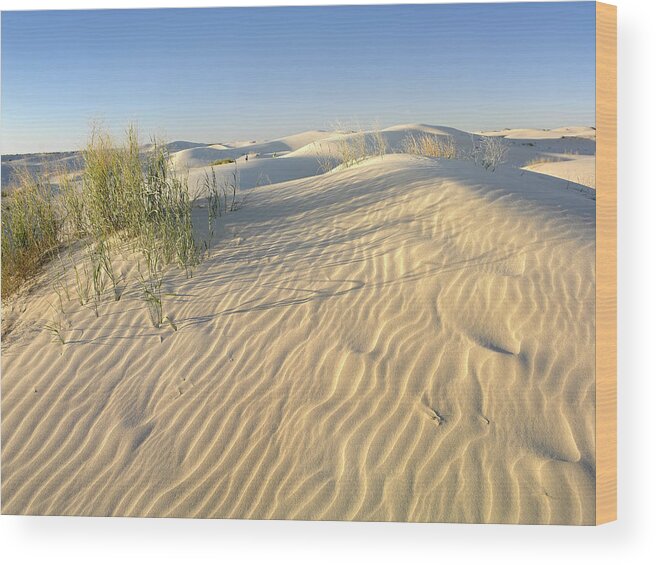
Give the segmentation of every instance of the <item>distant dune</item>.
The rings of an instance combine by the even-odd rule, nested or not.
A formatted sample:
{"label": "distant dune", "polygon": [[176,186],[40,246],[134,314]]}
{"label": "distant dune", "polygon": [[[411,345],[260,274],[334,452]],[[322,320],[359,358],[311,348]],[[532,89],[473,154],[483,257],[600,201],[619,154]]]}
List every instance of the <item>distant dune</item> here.
{"label": "distant dune", "polygon": [[[507,162],[492,172],[468,160],[437,159],[397,153],[406,135],[425,133],[449,137],[463,150],[472,145],[472,134],[450,128],[410,124],[382,130],[391,154],[321,174],[316,158],[329,158],[347,134],[314,131],[237,148],[227,144],[170,148],[177,167],[188,169],[190,185],[199,181],[215,159],[236,158],[246,205],[221,219],[215,249],[189,280],[175,268],[165,277],[166,310],[179,328],[151,328],[136,285],[128,286],[120,302],[104,301],[99,318],[73,300],[66,306],[65,347],[54,343],[42,327],[57,296],[45,282],[3,306],[8,330],[2,345],[2,513],[32,514],[529,523],[593,523],[595,502],[594,390],[595,296],[595,201],[591,183],[577,182],[563,165],[589,167],[594,161],[594,131],[587,128],[498,132],[508,143]],[[136,279],[137,258],[127,249],[116,268],[130,280]],[[232,174],[234,163],[215,167],[219,175]],[[196,223],[203,227],[207,211],[198,207]],[[552,158],[542,169],[528,162]]]}

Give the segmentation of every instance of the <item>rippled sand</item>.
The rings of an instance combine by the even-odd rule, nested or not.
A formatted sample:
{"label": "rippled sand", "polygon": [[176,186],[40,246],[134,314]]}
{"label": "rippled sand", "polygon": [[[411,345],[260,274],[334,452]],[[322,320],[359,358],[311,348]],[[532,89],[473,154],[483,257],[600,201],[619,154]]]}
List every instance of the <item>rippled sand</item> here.
{"label": "rippled sand", "polygon": [[[349,169],[251,190],[246,207],[228,216],[213,255],[189,280],[175,270],[167,278],[164,311],[176,320],[180,330],[151,328],[136,288],[129,287],[120,302],[105,302],[99,318],[73,302],[67,307],[67,343],[62,350],[41,328],[54,295],[45,285],[12,306],[13,329],[2,346],[2,509],[3,513],[360,520],[555,523],[594,523],[594,299],[595,203],[587,195],[563,188],[563,181],[509,167],[491,173],[471,163],[391,155]],[[119,268],[134,274],[135,259],[126,255]]]}

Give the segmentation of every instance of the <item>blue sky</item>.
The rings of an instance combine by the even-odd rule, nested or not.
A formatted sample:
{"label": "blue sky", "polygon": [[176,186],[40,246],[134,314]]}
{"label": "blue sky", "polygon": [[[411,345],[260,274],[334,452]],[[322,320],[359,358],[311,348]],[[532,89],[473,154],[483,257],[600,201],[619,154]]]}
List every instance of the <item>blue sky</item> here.
{"label": "blue sky", "polygon": [[308,129],[325,129],[337,121],[384,126],[412,122],[446,125],[469,130],[510,127],[556,127],[564,125],[594,125],[595,67],[595,6],[593,2],[560,3],[462,4],[312,7],[2,12],[2,153],[76,149],[84,145],[91,124],[98,121],[117,134],[130,122],[136,123],[144,139],[154,133],[169,140],[182,139],[204,142],[271,138]]}

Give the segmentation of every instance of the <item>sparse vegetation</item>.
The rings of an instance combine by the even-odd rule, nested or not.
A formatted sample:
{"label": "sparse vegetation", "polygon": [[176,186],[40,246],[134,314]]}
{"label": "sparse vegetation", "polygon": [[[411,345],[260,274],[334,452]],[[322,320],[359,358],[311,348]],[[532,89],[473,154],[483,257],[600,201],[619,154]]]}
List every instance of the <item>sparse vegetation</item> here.
{"label": "sparse vegetation", "polygon": [[51,335],[52,341],[61,344],[63,347],[66,343],[61,322],[58,318],[57,320],[50,321],[44,324],[44,329]]}
{"label": "sparse vegetation", "polygon": [[318,173],[324,173],[329,171],[340,165],[347,168],[357,164],[369,158],[378,156],[382,158],[388,152],[388,144],[381,130],[375,130],[369,133],[360,130],[343,137],[333,144],[328,146],[328,151],[325,150],[323,144],[318,144],[318,148],[316,156],[318,164]]}
{"label": "sparse vegetation", "polygon": [[506,142],[501,137],[493,136],[484,136],[478,143],[474,145],[473,155],[474,161],[482,165],[485,169],[493,171],[501,164],[505,162],[508,149]]}
{"label": "sparse vegetation", "polygon": [[9,296],[17,290],[25,280],[36,274],[43,263],[54,256],[59,246],[62,226],[62,215],[57,201],[46,179],[33,176],[24,171],[19,177],[17,186],[8,197],[2,199],[2,273],[1,277],[2,291],[2,298]]}
{"label": "sparse vegetation", "polygon": [[374,155],[383,158],[389,149],[387,141],[380,127],[377,124],[371,134],[371,145],[370,152]]}
{"label": "sparse vegetation", "polygon": [[142,273],[139,267],[140,282],[143,300],[146,305],[150,320],[154,328],[159,328],[164,320],[162,304],[162,294],[161,290],[163,279],[161,268],[161,258],[157,249],[153,246],[144,250],[144,257],[147,269],[147,273]]}
{"label": "sparse vegetation", "polygon": [[214,166],[219,166],[232,163],[235,163],[235,159],[225,158],[223,159],[216,160],[210,163],[209,166],[213,167]]}
{"label": "sparse vegetation", "polygon": [[324,148],[322,144],[318,144],[317,148],[316,157],[318,165],[318,169],[317,172],[321,174],[326,173],[331,170],[337,166],[339,162],[337,158],[332,154],[332,149],[329,147],[327,151],[324,151]]}
{"label": "sparse vegetation", "polygon": [[208,238],[205,243],[205,250],[209,255],[214,237],[214,228],[216,219],[221,216],[223,210],[227,209],[227,196],[224,190],[223,199],[223,206],[221,199],[221,193],[214,168],[212,166],[211,173],[206,172],[203,181],[203,186],[207,199],[207,222]]}
{"label": "sparse vegetation", "polygon": [[451,136],[441,136],[424,133],[417,136],[413,135],[409,135],[404,138],[402,142],[402,150],[407,153],[437,158],[454,159],[458,159],[458,151],[455,142]]}
{"label": "sparse vegetation", "polygon": [[337,149],[338,159],[341,165],[347,168],[356,164],[364,160],[370,156],[366,136],[363,132],[358,132],[345,137],[341,138],[337,145]]}
{"label": "sparse vegetation", "polygon": [[525,167],[547,163],[552,163],[562,161],[563,159],[558,158],[546,155],[540,155],[533,158],[526,162],[523,166]]}
{"label": "sparse vegetation", "polygon": [[[45,262],[59,256],[61,268],[51,285],[58,297],[61,312],[70,297],[65,275],[66,271],[74,273],[74,290],[80,305],[91,307],[98,317],[100,303],[111,293],[115,301],[122,299],[121,276],[117,275],[112,261],[113,249],[130,247],[141,255],[147,267],[139,280],[152,324],[158,328],[164,321],[176,329],[174,322],[162,314],[162,287],[163,272],[167,265],[176,263],[189,277],[202,258],[203,245],[195,240],[192,218],[193,201],[189,194],[186,178],[176,174],[164,145],[154,142],[146,153],[140,150],[136,129],[129,127],[124,146],[115,146],[106,133],[94,128],[84,154],[84,166],[80,182],[75,182],[61,170],[56,176],[58,184],[52,187],[47,173],[37,176],[22,174],[15,189],[2,200],[2,298],[7,298],[37,273]],[[237,198],[239,175],[237,168],[219,187],[215,175],[208,183],[208,226],[210,241],[204,245],[209,250],[214,233],[214,221],[224,212],[236,210],[240,204]],[[84,260],[75,260],[71,250],[81,244]],[[65,265],[60,253],[62,247],[67,250],[68,260]],[[48,324],[48,331],[53,332],[54,325]]]}

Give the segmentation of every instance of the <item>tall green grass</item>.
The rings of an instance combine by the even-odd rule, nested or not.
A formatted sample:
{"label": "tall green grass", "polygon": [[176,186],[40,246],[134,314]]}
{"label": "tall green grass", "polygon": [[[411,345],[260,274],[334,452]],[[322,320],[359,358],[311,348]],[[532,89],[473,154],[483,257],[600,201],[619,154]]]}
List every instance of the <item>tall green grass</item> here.
{"label": "tall green grass", "polygon": [[[159,326],[163,320],[161,313],[161,276],[166,265],[176,264],[190,277],[202,258],[203,245],[195,239],[192,218],[193,201],[190,196],[186,178],[175,172],[164,144],[153,143],[147,152],[141,151],[136,128],[129,127],[123,145],[115,145],[108,134],[98,129],[93,130],[83,154],[84,166],[78,181],[63,171],[54,176],[59,184],[54,190],[48,172],[37,178],[26,173],[20,177],[18,185],[2,202],[2,299],[13,294],[38,272],[43,263],[57,256],[62,246],[69,249],[79,241],[86,249],[86,260],[78,266],[71,258],[70,267],[75,271],[75,290],[80,304],[91,306],[98,316],[98,306],[105,296],[112,294],[116,301],[121,297],[118,278],[112,263],[113,246],[128,246],[140,254],[147,267],[140,280],[153,325]],[[223,207],[225,211],[236,208],[236,186],[232,188],[232,202],[228,202],[227,187],[223,192]],[[53,284],[61,296],[62,279],[60,275]],[[220,213],[213,201],[211,223]]]}

